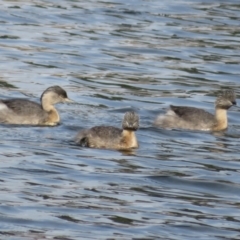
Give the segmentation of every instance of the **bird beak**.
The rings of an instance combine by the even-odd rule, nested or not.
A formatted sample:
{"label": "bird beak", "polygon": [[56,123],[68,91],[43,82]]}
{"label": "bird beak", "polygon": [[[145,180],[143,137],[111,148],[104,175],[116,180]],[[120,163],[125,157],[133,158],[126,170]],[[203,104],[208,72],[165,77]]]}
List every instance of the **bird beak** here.
{"label": "bird beak", "polygon": [[65,97],[64,102],[69,103],[73,103],[76,102],[68,98],[66,98]]}
{"label": "bird beak", "polygon": [[237,105],[237,102],[234,102],[233,104],[233,108],[235,108],[240,109],[240,106]]}

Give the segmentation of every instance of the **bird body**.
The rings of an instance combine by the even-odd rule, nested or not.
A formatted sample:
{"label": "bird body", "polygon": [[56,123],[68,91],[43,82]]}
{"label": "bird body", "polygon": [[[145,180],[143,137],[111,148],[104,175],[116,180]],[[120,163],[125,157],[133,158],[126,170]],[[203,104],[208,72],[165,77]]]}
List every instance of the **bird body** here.
{"label": "bird body", "polygon": [[98,126],[88,129],[82,131],[76,136],[75,141],[82,146],[93,148],[97,148],[116,149],[121,150],[134,148],[138,148],[138,142],[135,133],[139,126],[139,118],[137,114],[133,112],[127,112],[124,117],[122,124],[123,129],[118,128],[110,126]]}
{"label": "bird body", "polygon": [[25,99],[18,99],[0,100],[0,123],[7,124],[19,124],[42,125],[50,125],[52,126],[58,124],[60,121],[60,117],[54,105],[55,104],[61,102],[68,102],[72,101],[67,97],[66,91],[58,86],[50,87],[44,91],[41,97],[41,104]]}
{"label": "bird body", "polygon": [[228,91],[223,91],[221,95],[216,99],[215,104],[215,113],[214,115],[202,109],[197,108],[193,107],[177,106],[170,105],[170,108],[165,115],[160,115],[155,119],[154,125],[165,128],[179,128],[192,130],[215,131],[220,131],[226,129],[228,125],[227,111],[231,106],[236,105],[236,99],[234,91],[226,90]]}

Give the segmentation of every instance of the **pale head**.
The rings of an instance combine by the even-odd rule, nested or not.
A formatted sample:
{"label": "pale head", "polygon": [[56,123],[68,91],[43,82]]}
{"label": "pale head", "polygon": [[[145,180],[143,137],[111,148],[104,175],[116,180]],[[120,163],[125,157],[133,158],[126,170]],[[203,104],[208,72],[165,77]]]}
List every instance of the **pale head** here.
{"label": "pale head", "polygon": [[44,102],[50,104],[48,105],[53,105],[58,103],[69,102],[73,102],[73,101],[69,99],[65,90],[58,86],[52,86],[48,88],[42,93],[41,100],[42,104]]}
{"label": "pale head", "polygon": [[233,90],[224,90],[216,100],[215,103],[215,107],[221,109],[226,109],[226,110],[230,108],[232,106],[237,104],[236,101],[236,96]]}
{"label": "pale head", "polygon": [[124,116],[124,118],[122,122],[122,128],[125,130],[129,130],[136,131],[139,127],[139,118],[138,114],[132,111],[133,112],[126,112]]}

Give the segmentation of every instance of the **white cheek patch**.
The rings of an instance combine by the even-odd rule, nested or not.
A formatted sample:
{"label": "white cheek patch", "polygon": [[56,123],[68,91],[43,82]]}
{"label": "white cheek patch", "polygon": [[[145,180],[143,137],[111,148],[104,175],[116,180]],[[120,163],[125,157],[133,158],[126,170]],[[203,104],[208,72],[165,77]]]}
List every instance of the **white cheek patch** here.
{"label": "white cheek patch", "polygon": [[0,102],[0,111],[3,110],[7,110],[8,108],[5,104]]}
{"label": "white cheek patch", "polygon": [[169,109],[166,114],[166,116],[177,116],[175,112],[173,110]]}
{"label": "white cheek patch", "polygon": [[204,128],[199,130],[203,131],[211,131],[211,129],[209,128]]}

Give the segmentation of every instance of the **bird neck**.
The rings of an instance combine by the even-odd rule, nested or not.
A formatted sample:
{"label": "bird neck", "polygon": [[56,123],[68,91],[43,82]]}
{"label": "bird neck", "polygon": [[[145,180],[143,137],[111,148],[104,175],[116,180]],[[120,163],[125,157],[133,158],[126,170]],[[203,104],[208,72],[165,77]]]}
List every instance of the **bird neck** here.
{"label": "bird neck", "polygon": [[43,95],[43,97],[41,99],[42,108],[47,112],[52,111],[50,110],[55,109],[53,105],[53,103],[52,105],[49,101],[49,98],[47,96]]}
{"label": "bird neck", "polygon": [[138,146],[138,142],[134,131],[124,129],[122,132],[123,140],[124,138],[124,143],[125,143],[127,148],[137,148]]}
{"label": "bird neck", "polygon": [[60,122],[60,117],[56,109],[53,105],[49,104],[49,100],[48,102],[45,98],[42,98],[42,106],[43,110],[47,112],[48,114],[48,118],[45,124],[48,125],[55,125]]}
{"label": "bird neck", "polygon": [[216,108],[215,112],[215,116],[216,122],[215,129],[213,130],[222,130],[227,128],[228,124],[227,114],[227,110],[225,109],[220,108]]}

